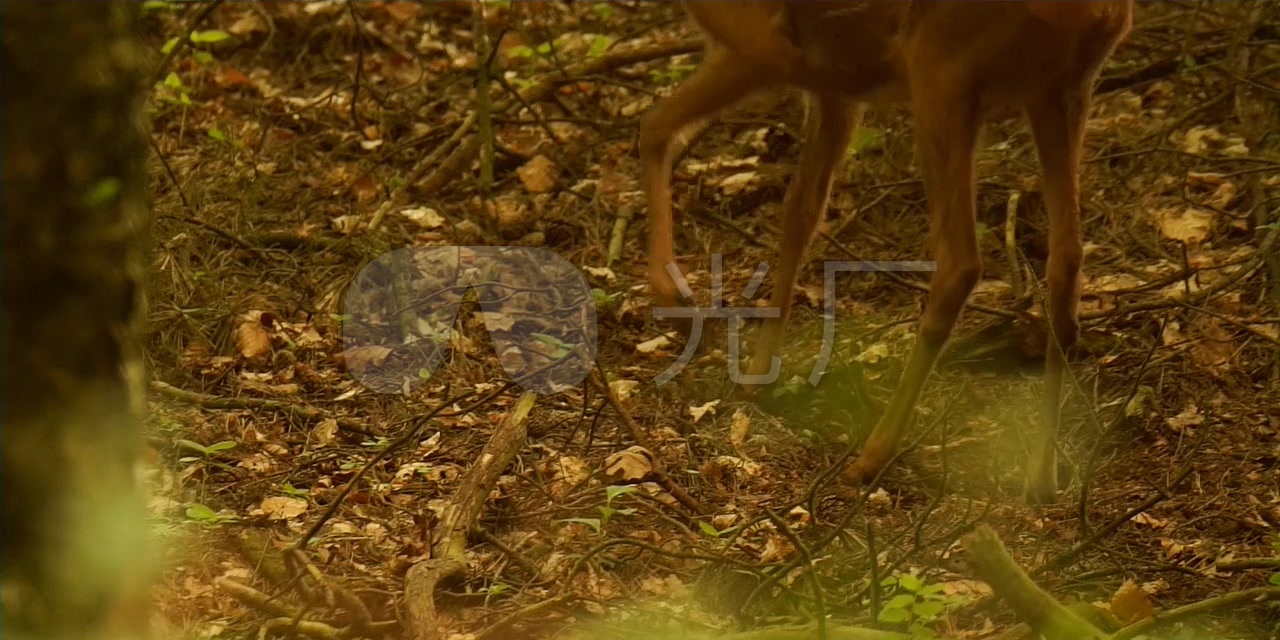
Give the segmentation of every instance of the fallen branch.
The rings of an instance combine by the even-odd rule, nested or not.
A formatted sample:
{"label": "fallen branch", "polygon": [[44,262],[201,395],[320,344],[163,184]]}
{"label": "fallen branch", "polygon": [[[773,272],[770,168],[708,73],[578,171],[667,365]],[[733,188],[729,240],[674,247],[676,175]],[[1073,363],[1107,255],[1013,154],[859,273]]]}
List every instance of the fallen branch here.
{"label": "fallen branch", "polygon": [[[251,398],[227,398],[181,389],[160,381],[150,381],[151,390],[158,392],[176,400],[209,409],[249,409],[274,410],[312,420],[321,420],[331,418],[329,413],[319,408],[274,400]],[[333,418],[340,429],[368,437],[378,436],[364,427],[362,421],[349,418]]]}
{"label": "fallen branch", "polygon": [[1006,602],[1018,617],[1049,640],[1104,640],[1108,636],[1078,615],[1059,603],[1039,587],[1012,558],[994,531],[986,525],[981,525],[961,541],[968,556],[968,562],[977,577],[990,585],[996,595]]}
{"label": "fallen branch", "polygon": [[431,557],[416,563],[409,569],[405,579],[405,608],[412,637],[422,640],[435,640],[443,636],[434,600],[437,586],[463,575],[468,567],[465,555],[467,534],[477,523],[485,502],[503,471],[507,468],[526,440],[528,417],[536,402],[536,394],[527,391],[516,403],[512,411],[497,429],[474,464],[465,474],[458,489],[443,510],[431,544]]}

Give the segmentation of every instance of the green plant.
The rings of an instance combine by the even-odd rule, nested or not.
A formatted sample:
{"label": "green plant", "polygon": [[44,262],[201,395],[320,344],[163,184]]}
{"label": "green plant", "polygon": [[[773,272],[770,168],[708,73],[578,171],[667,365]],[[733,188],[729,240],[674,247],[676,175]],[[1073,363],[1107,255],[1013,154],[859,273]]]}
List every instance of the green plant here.
{"label": "green plant", "polygon": [[206,446],[188,439],[176,439],[175,444],[181,449],[199,454],[194,456],[184,456],[179,458],[180,463],[197,462],[215,466],[229,470],[229,466],[216,460],[217,454],[230,450],[236,446],[235,441],[222,441]]}
{"label": "green plant", "polygon": [[181,79],[176,73],[170,72],[165,79],[158,83],[155,88],[155,95],[159,101],[172,104],[178,104],[184,106],[191,106],[193,103],[190,97],[191,88],[183,83]]}
{"label": "green plant", "polygon": [[679,82],[688,76],[696,69],[696,65],[686,64],[674,64],[665,69],[656,69],[650,71],[650,78],[654,83],[662,85],[671,85]]}
{"label": "green plant", "polygon": [[217,512],[205,505],[198,503],[192,503],[186,510],[186,515],[189,520],[202,524],[213,526],[217,526],[225,523],[238,521],[239,517],[233,514],[229,514]]}
{"label": "green plant", "polygon": [[945,613],[966,603],[966,599],[955,596],[945,595],[943,584],[928,584],[920,577],[910,574],[903,574],[882,579],[881,586],[891,596],[882,606],[877,619],[882,622],[905,624],[907,633],[913,638],[936,638],[940,636],[930,627],[944,618]]}
{"label": "green plant", "polygon": [[636,487],[630,486],[607,486],[606,490],[606,503],[598,508],[600,518],[567,518],[556,521],[560,522],[582,524],[590,527],[598,534],[602,532],[614,515],[631,515],[638,511],[634,508],[614,508],[611,503],[620,496],[637,491]]}

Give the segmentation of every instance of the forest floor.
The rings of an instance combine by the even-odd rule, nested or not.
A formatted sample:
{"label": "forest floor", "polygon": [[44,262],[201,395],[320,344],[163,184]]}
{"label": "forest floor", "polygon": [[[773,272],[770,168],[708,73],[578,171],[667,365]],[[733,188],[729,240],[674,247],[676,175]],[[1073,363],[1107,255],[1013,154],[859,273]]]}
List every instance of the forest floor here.
{"label": "forest floor", "polygon": [[[800,279],[779,384],[750,398],[728,380],[728,320],[708,320],[701,352],[665,385],[654,383],[684,349],[669,323],[654,319],[646,276],[647,222],[635,146],[638,116],[695,67],[700,39],[674,3],[513,3],[477,20],[466,3],[321,3],[148,4],[149,42],[162,66],[152,96],[155,272],[151,300],[153,519],[168,556],[157,606],[171,636],[286,635],[292,619],[303,635],[403,636],[406,570],[430,551],[451,498],[494,434],[512,427],[520,392],[509,376],[593,341],[596,363],[537,398],[514,460],[497,479],[466,537],[464,576],[435,593],[443,637],[552,636],[588,619],[637,620],[646,632],[804,622],[824,612],[833,620],[884,627],[952,637],[993,637],[1017,621],[966,568],[956,541],[978,521],[993,526],[1020,564],[1062,602],[1094,603],[1123,622],[1240,589],[1263,586],[1280,570],[1280,271],[1275,242],[1280,200],[1280,12],[1268,3],[1141,3],[1133,33],[1105,68],[1089,124],[1082,188],[1086,250],[1082,342],[1072,355],[1061,444],[1065,490],[1052,506],[1029,506],[1020,496],[1027,433],[1036,426],[1046,337],[1039,317],[1047,231],[1034,146],[1022,121],[991,122],[980,141],[979,221],[986,272],[921,403],[910,447],[867,495],[823,475],[873,424],[898,378],[921,311],[926,274],[845,273],[838,278],[834,348],[820,383],[807,383],[823,338],[823,260],[922,260],[928,227],[922,186],[913,163],[911,123],[901,107],[874,108],[856,137]],[[757,265],[775,260],[780,202],[801,145],[805,106],[794,90],[756,95],[702,132],[674,174],[678,255],[699,303],[710,303],[711,254],[722,256],[725,306],[760,305],[743,294]],[[509,253],[491,274],[509,290],[564,289],[520,313],[483,286],[458,316],[400,322],[438,337],[422,362],[349,328],[393,294],[346,295],[353,278],[376,289],[393,248],[506,245],[550,251],[577,269],[560,273],[543,252]],[[1184,637],[1273,638],[1280,616],[1265,605],[1217,611],[1183,622]],[[279,555],[312,532],[305,580]],[[491,163],[470,139],[487,110],[495,140]],[[475,87],[481,63],[494,79],[488,110]],[[575,343],[561,320],[575,316],[595,333]],[[491,56],[476,51],[479,28],[500,39]],[[549,303],[576,305],[551,321]]]}

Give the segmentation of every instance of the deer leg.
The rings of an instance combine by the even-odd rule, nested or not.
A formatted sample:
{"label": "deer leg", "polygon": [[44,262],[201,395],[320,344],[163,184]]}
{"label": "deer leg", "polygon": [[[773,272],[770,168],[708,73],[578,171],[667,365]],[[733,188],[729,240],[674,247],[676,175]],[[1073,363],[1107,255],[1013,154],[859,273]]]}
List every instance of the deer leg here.
{"label": "deer leg", "polygon": [[809,129],[797,168],[784,198],[782,217],[783,238],[780,250],[780,261],[770,305],[779,310],[779,316],[766,319],[748,372],[754,376],[769,373],[791,309],[795,284],[814,230],[828,202],[834,175],[843,160],[859,115],[851,100],[832,94],[816,95],[817,115]]}
{"label": "deer leg", "polygon": [[707,57],[694,73],[669,96],[659,101],[641,120],[638,146],[650,219],[649,252],[649,277],[658,305],[670,307],[676,304],[677,286],[666,266],[674,263],[672,208],[670,177],[675,156],[684,146],[682,135],[701,120],[736,102],[753,90],[769,84],[771,80],[723,48],[708,47]]}
{"label": "deer leg", "polygon": [[[846,473],[847,479],[862,483],[873,479],[894,455],[913,416],[919,396],[982,270],[976,227],[974,155],[979,124],[975,93],[966,89],[962,78],[950,78],[942,73],[919,73],[912,77],[912,107],[915,118],[917,151],[930,212],[931,237],[937,270],[932,276],[929,297],[907,365],[883,415],[870,435],[859,456]],[[940,68],[921,65],[912,68],[927,69]]]}
{"label": "deer leg", "polygon": [[1046,272],[1049,324],[1053,338],[1047,350],[1043,403],[1043,421],[1032,440],[1031,458],[1027,470],[1025,497],[1031,502],[1048,503],[1056,499],[1057,485],[1056,441],[1061,419],[1061,396],[1067,367],[1066,352],[1077,341],[1079,332],[1078,307],[1081,287],[1083,256],[1079,199],[1079,168],[1089,101],[1088,89],[1078,89],[1046,96],[1029,104],[1027,110],[1042,169],[1045,200],[1049,221],[1049,253]]}

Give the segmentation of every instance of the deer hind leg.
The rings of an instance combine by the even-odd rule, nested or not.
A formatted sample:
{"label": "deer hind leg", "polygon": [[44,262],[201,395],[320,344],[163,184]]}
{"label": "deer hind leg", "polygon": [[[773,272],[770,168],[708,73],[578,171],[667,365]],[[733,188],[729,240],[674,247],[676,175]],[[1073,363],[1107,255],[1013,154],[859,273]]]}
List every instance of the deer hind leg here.
{"label": "deer hind leg", "polygon": [[672,206],[670,187],[670,175],[675,157],[684,147],[683,135],[700,121],[733,104],[752,91],[772,83],[773,79],[746,65],[726,48],[708,47],[707,57],[694,73],[669,96],[660,101],[641,119],[638,146],[650,218],[649,253],[649,277],[658,305],[669,307],[677,303],[677,285],[667,269],[669,264],[674,264]]}
{"label": "deer hind leg", "polygon": [[1047,352],[1043,402],[1043,421],[1032,440],[1031,458],[1027,470],[1025,497],[1030,502],[1047,503],[1055,501],[1057,489],[1056,441],[1061,419],[1061,397],[1067,368],[1066,351],[1077,341],[1079,332],[1078,312],[1083,256],[1079,199],[1079,169],[1090,94],[1086,87],[1045,96],[1032,102],[1026,109],[1042,167],[1045,201],[1049,219],[1049,252],[1046,277],[1047,283],[1049,326],[1055,340],[1050,342]]}
{"label": "deer hind leg", "polygon": [[914,414],[918,398],[983,268],[976,233],[976,220],[974,156],[979,124],[978,104],[968,79],[945,73],[951,66],[912,63],[912,97],[917,151],[930,212],[930,232],[937,269],[932,276],[929,297],[907,365],[883,415],[872,432],[857,459],[845,474],[848,479],[862,484],[873,479],[894,455]]}
{"label": "deer hind leg", "polygon": [[841,165],[861,112],[855,109],[853,100],[834,94],[820,94],[816,97],[817,112],[809,127],[797,169],[785,195],[781,223],[783,238],[779,253],[780,261],[770,306],[779,310],[779,316],[765,320],[748,373],[755,376],[765,375],[770,371],[792,306],[794,288],[801,265],[815,228],[828,202],[835,173]]}

